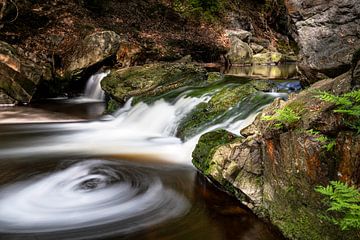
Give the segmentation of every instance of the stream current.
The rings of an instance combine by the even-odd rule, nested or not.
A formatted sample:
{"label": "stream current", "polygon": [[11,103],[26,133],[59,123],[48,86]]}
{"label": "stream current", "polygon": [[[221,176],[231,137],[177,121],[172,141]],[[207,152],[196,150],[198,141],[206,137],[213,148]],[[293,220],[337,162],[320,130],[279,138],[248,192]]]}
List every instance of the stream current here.
{"label": "stream current", "polygon": [[[225,82],[202,89],[196,88],[187,88],[151,101],[134,103],[132,98],[113,115],[91,120],[86,120],[62,123],[9,123],[0,125],[0,239],[215,239],[249,239],[253,240],[282,239],[280,235],[269,226],[258,219],[231,197],[211,186],[203,177],[199,175],[191,164],[191,154],[201,134],[216,129],[223,128],[236,134],[253,121],[257,113],[278,96],[286,99],[287,93],[269,92],[259,92],[247,97],[222,115],[200,127],[184,140],[177,137],[176,133],[181,120],[195,108],[198,104],[208,102],[212,96],[222,89],[236,86],[243,83]],[[76,99],[54,104],[52,110],[57,111],[57,104],[65,104],[82,108],[89,101]],[[288,90],[286,86],[296,86],[297,82],[278,82],[278,89]],[[97,97],[102,94],[94,87],[98,93],[84,97],[102,100]]]}

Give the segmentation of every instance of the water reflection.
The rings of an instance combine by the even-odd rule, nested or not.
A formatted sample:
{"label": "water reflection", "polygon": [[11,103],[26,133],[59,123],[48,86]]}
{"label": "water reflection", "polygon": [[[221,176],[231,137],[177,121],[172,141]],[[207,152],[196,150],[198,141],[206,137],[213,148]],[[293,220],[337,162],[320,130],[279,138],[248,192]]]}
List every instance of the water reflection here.
{"label": "water reflection", "polygon": [[231,67],[228,71],[224,72],[229,75],[234,75],[238,76],[255,78],[264,79],[288,79],[296,77],[297,73],[296,66],[296,64],[283,64],[281,65],[257,65],[249,66],[235,67]]}

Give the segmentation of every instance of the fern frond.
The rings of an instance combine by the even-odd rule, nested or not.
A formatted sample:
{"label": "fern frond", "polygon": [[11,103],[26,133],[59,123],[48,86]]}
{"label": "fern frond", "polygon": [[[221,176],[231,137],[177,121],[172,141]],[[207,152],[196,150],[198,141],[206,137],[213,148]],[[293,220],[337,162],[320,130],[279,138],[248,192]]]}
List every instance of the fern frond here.
{"label": "fern frond", "polygon": [[343,95],[343,96],[348,98],[352,98],[355,102],[360,103],[360,90],[355,90],[357,91],[352,91]]}
{"label": "fern frond", "polygon": [[330,212],[335,212],[339,213],[341,217],[337,218],[332,217],[328,216],[322,217],[325,219],[339,226],[343,230],[356,229],[360,229],[360,192],[354,187],[346,184],[339,181],[331,181],[329,185],[325,187],[319,186],[315,188],[315,192],[316,191],[327,197],[329,206],[330,207],[326,210]]}

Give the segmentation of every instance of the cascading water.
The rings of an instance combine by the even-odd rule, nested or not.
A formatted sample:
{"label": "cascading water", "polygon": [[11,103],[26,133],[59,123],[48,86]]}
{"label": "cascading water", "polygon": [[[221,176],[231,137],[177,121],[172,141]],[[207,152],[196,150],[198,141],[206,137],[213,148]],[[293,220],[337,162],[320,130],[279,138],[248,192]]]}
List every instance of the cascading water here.
{"label": "cascading water", "polygon": [[[194,169],[189,166],[192,152],[201,134],[221,127],[237,134],[255,118],[256,114],[276,97],[286,97],[286,94],[259,92],[249,96],[214,119],[200,127],[184,141],[176,137],[177,129],[182,120],[199,104],[208,102],[215,93],[229,86],[225,84],[208,92],[199,94],[196,89],[189,89],[170,99],[161,98],[150,103],[140,102],[134,105],[132,98],[114,114],[112,120],[61,124],[47,124],[8,126],[0,131],[0,168],[5,169],[9,161],[19,164],[51,162],[49,158],[58,159],[71,159],[73,163],[50,174],[41,174],[0,188],[0,233],[14,234],[21,239],[28,234],[35,234],[36,238],[45,239],[62,239],[51,237],[53,232],[67,239],[88,239],[117,234],[128,234],[159,225],[172,219],[179,219],[189,213],[193,219],[201,218],[197,215],[193,216],[189,200],[194,192],[175,183],[176,187],[171,187],[168,178],[166,169],[159,178],[159,166],[141,166],[131,163],[102,160],[104,158],[147,158],[163,160],[173,163],[181,163],[188,176],[185,185],[189,184],[194,177]],[[204,238],[220,239],[210,231]],[[106,73],[97,75],[97,79],[104,77]],[[185,233],[177,239],[187,239]],[[85,160],[79,160],[85,156]],[[181,173],[182,179],[185,173]]]}
{"label": "cascading water", "polygon": [[100,72],[91,76],[88,81],[84,92],[84,98],[96,101],[104,101],[105,97],[105,93],[102,89],[100,84],[102,79],[106,77],[109,73],[110,72]]}

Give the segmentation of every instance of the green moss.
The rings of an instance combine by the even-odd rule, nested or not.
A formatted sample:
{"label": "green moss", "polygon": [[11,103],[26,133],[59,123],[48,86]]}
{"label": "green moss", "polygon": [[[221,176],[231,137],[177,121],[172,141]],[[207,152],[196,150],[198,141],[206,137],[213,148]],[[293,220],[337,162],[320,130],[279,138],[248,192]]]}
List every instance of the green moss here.
{"label": "green moss", "polygon": [[110,99],[107,103],[106,109],[105,113],[109,114],[113,113],[117,110],[118,110],[121,105],[115,100],[114,99]]}
{"label": "green moss", "polygon": [[219,81],[222,81],[224,79],[224,75],[222,73],[218,72],[209,72],[207,75],[207,80],[210,84],[211,83]]}
{"label": "green moss", "polygon": [[230,133],[225,130],[217,130],[212,132],[207,133],[201,136],[192,154],[192,161],[195,167],[196,167],[206,175],[209,171],[211,164],[212,157],[218,147],[222,146],[222,145],[230,143],[237,139],[237,137]]}
{"label": "green moss", "polygon": [[273,223],[282,231],[284,235],[290,239],[313,240],[336,239],[356,239],[352,233],[343,233],[339,231],[330,224],[322,220],[321,215],[326,210],[322,204],[320,195],[314,192],[312,194],[312,202],[304,202],[304,197],[302,194],[303,191],[294,185],[288,185],[284,190],[280,189],[276,189],[275,197],[272,201],[267,200],[270,218]]}
{"label": "green moss", "polygon": [[210,124],[213,124],[215,120],[225,114],[228,109],[235,106],[244,99],[257,91],[253,85],[249,83],[250,84],[237,85],[239,86],[233,85],[222,89],[214,95],[208,103],[201,103],[183,119],[178,128],[177,136],[183,139],[188,138],[195,135]]}
{"label": "green moss", "polygon": [[112,71],[109,75],[102,80],[101,84],[103,89],[114,99],[122,103],[131,97],[137,96],[146,97],[160,95],[170,91],[181,87],[193,85],[193,86],[197,86],[206,84],[206,71],[204,68],[196,66],[192,64],[183,64],[180,63],[176,64],[156,64],[133,67],[125,69],[121,69],[116,71]]}
{"label": "green moss", "polygon": [[201,20],[209,22],[214,22],[218,21],[220,16],[223,12],[226,1],[222,0],[175,0],[172,4],[175,11],[179,12],[182,15],[189,18],[197,20]]}

